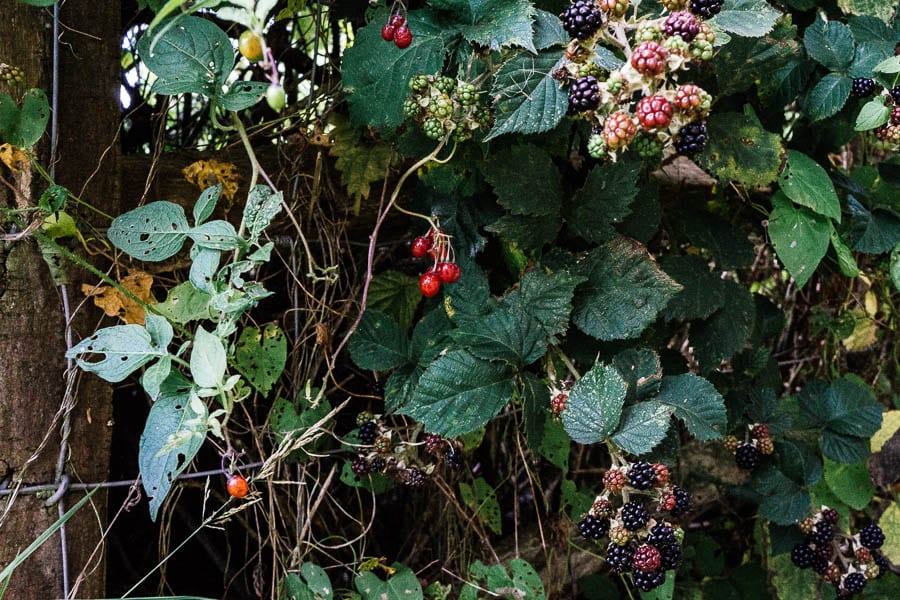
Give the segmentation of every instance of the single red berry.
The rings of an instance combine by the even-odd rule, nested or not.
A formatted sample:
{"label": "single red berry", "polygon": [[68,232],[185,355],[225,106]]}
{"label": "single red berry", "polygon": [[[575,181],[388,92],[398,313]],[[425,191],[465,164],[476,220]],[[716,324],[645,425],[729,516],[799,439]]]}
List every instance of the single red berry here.
{"label": "single red berry", "polygon": [[668,467],[666,465],[658,463],[654,463],[653,465],[655,472],[655,485],[660,487],[665,485],[668,481],[670,476],[670,472]]}
{"label": "single red berry", "polygon": [[661,561],[661,556],[659,550],[650,544],[642,544],[635,552],[632,558],[632,568],[647,572],[654,571],[659,568]]}
{"label": "single red berry", "polygon": [[385,24],[381,30],[381,35],[384,40],[389,42],[394,40],[395,34],[395,27],[390,24]]}
{"label": "single red berry", "polygon": [[639,44],[632,53],[631,60],[631,64],[636,70],[642,74],[651,76],[660,74],[665,70],[666,64],[666,51],[659,43],[652,41],[646,41]]}
{"label": "single red berry", "polygon": [[638,103],[636,109],[636,114],[639,121],[645,130],[650,131],[667,127],[671,121],[673,113],[673,109],[671,104],[664,96],[654,95],[656,96],[644,97]]}
{"label": "single red berry", "polygon": [[555,416],[559,417],[565,411],[567,403],[568,396],[565,392],[561,392],[555,396],[551,399],[550,406],[551,411]]}
{"label": "single red berry", "polygon": [[456,283],[461,278],[461,270],[458,264],[451,262],[441,262],[436,266],[435,270],[439,278],[442,283]]}
{"label": "single red berry", "polygon": [[389,24],[395,27],[399,27],[406,24],[406,19],[403,15],[399,14],[395,14],[389,19]]}
{"label": "single red berry", "polygon": [[427,271],[420,276],[419,285],[420,291],[424,297],[429,298],[434,297],[440,289],[441,281],[437,273],[433,271]]}
{"label": "single red berry", "polygon": [[245,497],[249,491],[249,487],[247,481],[243,476],[237,474],[233,474],[228,476],[226,484],[227,491],[232,497],[239,498]]}
{"label": "single red berry", "polygon": [[637,127],[632,118],[624,112],[615,112],[608,117],[604,124],[601,134],[602,139],[606,142],[608,148],[614,150],[627,145],[634,139],[637,131]]}
{"label": "single red berry", "polygon": [[426,255],[433,245],[433,241],[429,238],[424,236],[418,236],[413,241],[411,247],[411,254],[417,258],[422,258]]}
{"label": "single red berry", "polygon": [[406,25],[402,25],[397,27],[394,34],[394,42],[397,47],[401,49],[404,49],[410,45],[413,38],[413,34]]}
{"label": "single red berry", "polygon": [[752,428],[751,435],[758,440],[770,437],[769,427],[765,424],[757,424]]}

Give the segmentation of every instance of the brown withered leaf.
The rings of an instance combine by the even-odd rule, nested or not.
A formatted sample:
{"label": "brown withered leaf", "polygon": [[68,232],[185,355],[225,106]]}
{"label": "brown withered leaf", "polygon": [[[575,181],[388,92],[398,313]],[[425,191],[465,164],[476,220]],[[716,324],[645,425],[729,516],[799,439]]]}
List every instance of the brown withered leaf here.
{"label": "brown withered leaf", "polygon": [[12,172],[21,172],[25,170],[29,164],[29,158],[26,152],[19,148],[11,145],[8,143],[0,144],[0,159]]}
{"label": "brown withered leaf", "polygon": [[236,164],[211,159],[209,160],[199,160],[182,169],[182,173],[187,181],[198,186],[202,191],[211,186],[222,183],[222,194],[227,200],[232,201],[238,189],[240,178]]}
{"label": "brown withered leaf", "polygon": [[[113,286],[93,286],[89,284],[82,284],[82,291],[86,296],[93,297],[95,305],[103,310],[106,315],[119,317],[125,324],[144,324],[145,311],[140,304]],[[155,300],[151,293],[151,289],[153,282],[153,275],[140,271],[134,271],[120,280],[119,284],[146,304],[153,304]]]}

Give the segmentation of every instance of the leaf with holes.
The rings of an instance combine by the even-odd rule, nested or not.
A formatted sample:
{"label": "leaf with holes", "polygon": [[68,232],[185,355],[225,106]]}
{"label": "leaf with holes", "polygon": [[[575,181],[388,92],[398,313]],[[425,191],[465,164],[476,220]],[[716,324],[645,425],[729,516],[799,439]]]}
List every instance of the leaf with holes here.
{"label": "leaf with holes", "polygon": [[190,464],[206,438],[208,416],[205,404],[189,392],[169,393],[164,392],[152,406],[140,441],[138,462],[143,486],[148,497],[151,520],[155,521],[159,510],[169,491],[174,480]]}
{"label": "leaf with holes", "polygon": [[423,594],[421,586],[414,572],[407,567],[399,563],[392,563],[393,573],[386,582],[370,571],[363,572],[356,576],[354,583],[356,589],[362,596],[362,600],[384,600],[388,599],[407,600],[423,600]]}
{"label": "leaf with holes", "polygon": [[268,227],[274,218],[282,210],[283,192],[272,192],[268,186],[262,185],[257,185],[249,192],[247,203],[244,209],[244,221],[250,236],[251,243],[255,243],[264,230]]}
{"label": "leaf with holes", "polygon": [[[66,357],[75,359],[79,367],[84,371],[91,372],[112,383],[120,382],[137,369],[156,358],[160,358],[168,355],[168,351],[154,342],[146,328],[142,326],[133,324],[116,326],[100,329],[93,335],[83,340],[67,351]],[[92,361],[88,358],[93,355],[103,355],[103,359]]]}
{"label": "leaf with holes", "polygon": [[245,248],[246,243],[237,233],[233,225],[227,221],[221,220],[214,220],[202,224],[193,228],[188,232],[188,236],[200,247],[218,250],[228,251]]}
{"label": "leaf with holes", "polygon": [[268,82],[252,81],[238,81],[230,85],[225,93],[220,96],[219,101],[221,106],[225,109],[231,111],[239,111],[250,107],[256,104],[262,97],[270,85]]}
{"label": "leaf with holes", "polygon": [[626,384],[614,366],[596,363],[573,387],[570,391],[566,409],[562,417],[563,426],[575,442],[582,444],[589,444],[602,441],[615,431],[619,423],[626,394]]}
{"label": "leaf with holes", "polygon": [[183,208],[177,204],[166,201],[157,201],[137,208],[119,216],[113,220],[107,233],[109,240],[118,248],[134,258],[145,261],[156,262],[170,258],[180,251],[191,229]]}
{"label": "leaf with holes", "polygon": [[261,329],[253,327],[244,328],[235,344],[234,361],[234,366],[257,390],[264,394],[268,393],[281,375],[285,367],[287,356],[287,341],[284,332],[276,324],[270,324]]}
{"label": "leaf with holes", "polygon": [[470,485],[464,482],[459,482],[460,496],[464,503],[473,511],[474,515],[492,531],[497,534],[502,533],[502,523],[500,507],[494,489],[488,484],[484,478],[479,477]]}

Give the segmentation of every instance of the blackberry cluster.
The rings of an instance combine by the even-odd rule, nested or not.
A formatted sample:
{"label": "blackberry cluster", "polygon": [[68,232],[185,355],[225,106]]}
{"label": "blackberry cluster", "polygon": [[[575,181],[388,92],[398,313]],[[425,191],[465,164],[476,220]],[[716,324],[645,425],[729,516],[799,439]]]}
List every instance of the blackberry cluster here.
{"label": "blackberry cluster", "polygon": [[686,156],[694,156],[706,148],[708,136],[707,128],[704,123],[695,123],[688,123],[680,129],[675,137],[674,146],[677,153]]}
{"label": "blackberry cluster", "polygon": [[596,109],[600,103],[600,88],[598,80],[593,76],[588,75],[577,79],[570,88],[568,100],[569,112],[574,113],[583,112]]}
{"label": "blackberry cluster", "polygon": [[603,14],[595,3],[591,0],[575,0],[561,15],[563,26],[567,33],[572,37],[581,40],[585,40],[591,38],[600,28],[603,22]]}
{"label": "blackberry cluster", "polygon": [[378,432],[377,422],[373,421],[368,421],[360,425],[358,436],[361,443],[367,445],[372,445],[376,440]]}
{"label": "blackberry cluster", "polygon": [[666,36],[679,36],[686,42],[692,42],[701,30],[694,14],[684,11],[672,13],[667,17],[663,25],[663,30]]}
{"label": "blackberry cluster", "polygon": [[846,598],[863,590],[867,581],[883,575],[889,567],[889,563],[877,549],[884,543],[884,534],[877,525],[872,524],[862,528],[856,535],[850,536],[837,529],[838,516],[836,511],[825,506],[812,518],[808,518],[800,523],[800,529],[805,535],[803,543],[796,545],[791,552],[791,559],[794,565],[801,569],[810,568],[826,581],[836,587],[838,596]]}
{"label": "blackberry cluster", "polygon": [[10,84],[15,83],[24,83],[25,79],[23,71],[18,67],[0,62],[0,80]]}
{"label": "blackberry cluster", "polygon": [[639,501],[633,500],[624,504],[621,510],[621,518],[624,527],[631,531],[636,531],[644,527],[650,519],[650,513]]}
{"label": "blackberry cluster", "polygon": [[629,485],[638,490],[648,490],[656,483],[657,475],[654,465],[644,461],[638,461],[630,466],[627,472],[627,477]]}
{"label": "blackberry cluster", "polygon": [[852,81],[851,95],[858,98],[867,97],[874,94],[876,87],[876,82],[870,78],[863,78],[854,78]]}
{"label": "blackberry cluster", "polygon": [[689,9],[692,13],[705,19],[711,18],[720,12],[724,4],[724,0],[690,0]]}
{"label": "blackberry cluster", "polygon": [[608,518],[600,518],[587,514],[578,524],[578,528],[581,535],[588,539],[597,540],[601,539],[609,532],[610,526],[610,522]]}
{"label": "blackberry cluster", "polygon": [[491,111],[483,102],[480,94],[472,83],[444,76],[416,75],[408,82],[412,94],[403,102],[403,112],[406,117],[419,123],[427,136],[433,139],[440,139],[449,134],[454,141],[464,141],[471,138],[475,131],[490,126],[493,118]]}
{"label": "blackberry cluster", "polygon": [[735,462],[740,469],[750,471],[754,470],[759,466],[760,458],[760,453],[756,445],[751,442],[745,442],[739,444],[735,452]]}
{"label": "blackberry cluster", "polygon": [[688,492],[681,487],[675,486],[672,491],[672,495],[674,496],[674,506],[670,509],[670,513],[676,517],[681,516],[687,512],[690,507],[690,497]]}

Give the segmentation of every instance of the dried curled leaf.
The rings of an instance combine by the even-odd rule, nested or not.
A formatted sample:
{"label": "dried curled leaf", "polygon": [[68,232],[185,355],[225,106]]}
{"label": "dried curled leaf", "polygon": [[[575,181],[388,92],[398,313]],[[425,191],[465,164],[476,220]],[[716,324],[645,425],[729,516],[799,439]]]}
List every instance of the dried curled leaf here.
{"label": "dried curled leaf", "polygon": [[12,171],[16,173],[24,171],[30,163],[27,153],[20,148],[13,146],[8,143],[0,144],[0,160]]}
{"label": "dried curled leaf", "polygon": [[[118,289],[111,286],[93,286],[89,284],[82,284],[82,291],[86,296],[94,298],[95,305],[103,310],[106,315],[118,317],[126,324],[144,324],[145,314],[143,306]],[[155,300],[151,293],[151,289],[153,282],[153,275],[140,271],[134,271],[120,280],[119,284],[138,298],[145,304],[153,304]]]}
{"label": "dried curled leaf", "polygon": [[181,171],[188,182],[196,185],[202,190],[218,184],[222,184],[222,193],[227,200],[233,200],[238,188],[240,177],[236,165],[213,159],[209,160],[199,160],[189,165]]}

